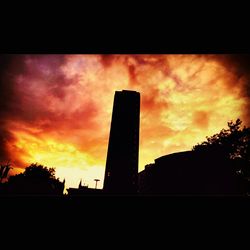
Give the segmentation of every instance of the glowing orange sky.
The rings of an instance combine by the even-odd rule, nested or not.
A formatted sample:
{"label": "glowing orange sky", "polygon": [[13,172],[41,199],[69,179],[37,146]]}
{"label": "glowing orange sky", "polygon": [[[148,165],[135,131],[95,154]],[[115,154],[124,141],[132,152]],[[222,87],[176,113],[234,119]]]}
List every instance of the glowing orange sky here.
{"label": "glowing orange sky", "polygon": [[243,94],[244,78],[239,78],[220,61],[217,56],[205,55],[109,55],[105,56],[97,55],[43,55],[33,56],[24,56],[23,62],[25,70],[21,73],[13,75],[16,93],[20,97],[21,115],[17,118],[8,120],[8,127],[15,139],[7,143],[8,151],[10,152],[17,171],[33,162],[37,162],[47,166],[56,168],[56,175],[61,179],[66,178],[66,187],[77,187],[80,179],[91,187],[95,185],[94,178],[102,179],[97,187],[102,188],[104,174],[113,101],[115,91],[126,89],[139,91],[141,95],[140,147],[139,160],[139,171],[143,170],[145,165],[153,162],[155,158],[177,151],[189,150],[197,143],[205,140],[205,137],[218,132],[227,126],[229,120],[240,118],[245,122],[245,114],[244,110],[248,100]]}

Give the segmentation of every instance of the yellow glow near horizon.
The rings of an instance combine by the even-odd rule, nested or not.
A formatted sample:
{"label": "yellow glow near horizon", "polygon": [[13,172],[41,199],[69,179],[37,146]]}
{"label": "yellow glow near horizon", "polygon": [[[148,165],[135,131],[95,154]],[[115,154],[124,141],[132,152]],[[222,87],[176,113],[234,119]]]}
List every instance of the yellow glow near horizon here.
{"label": "yellow glow near horizon", "polygon": [[64,143],[60,143],[52,140],[53,139],[42,140],[25,133],[21,132],[16,132],[16,137],[19,138],[15,146],[17,151],[24,151],[28,154],[24,155],[20,155],[21,160],[28,164],[35,163],[41,164],[48,167],[54,167],[56,171],[56,177],[60,178],[60,180],[66,179],[66,188],[73,187],[77,187],[79,183],[80,179],[87,185],[92,188],[95,187],[94,179],[96,178],[101,180],[98,184],[98,188],[102,188],[103,183],[104,167],[96,165],[95,166],[96,160],[91,157],[91,155],[81,152],[72,145]]}

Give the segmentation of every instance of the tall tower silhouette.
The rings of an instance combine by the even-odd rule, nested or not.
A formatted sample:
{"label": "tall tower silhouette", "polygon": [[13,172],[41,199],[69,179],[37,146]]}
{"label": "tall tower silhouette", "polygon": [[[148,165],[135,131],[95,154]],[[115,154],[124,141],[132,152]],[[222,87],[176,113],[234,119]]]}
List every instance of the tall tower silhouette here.
{"label": "tall tower silhouette", "polygon": [[137,192],[138,170],[139,139],[140,109],[140,93],[134,91],[125,90],[121,91],[116,91],[114,99],[109,141],[106,164],[104,184],[104,192],[108,193],[125,194],[132,194]]}

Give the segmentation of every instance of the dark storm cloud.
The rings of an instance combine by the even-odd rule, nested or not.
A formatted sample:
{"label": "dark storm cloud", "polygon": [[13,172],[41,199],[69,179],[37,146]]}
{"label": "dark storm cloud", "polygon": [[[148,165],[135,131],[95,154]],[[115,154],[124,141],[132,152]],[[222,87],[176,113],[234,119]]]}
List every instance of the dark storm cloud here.
{"label": "dark storm cloud", "polygon": [[[18,102],[18,97],[15,93],[15,91],[13,81],[13,77],[14,77],[16,73],[18,73],[22,72],[24,68],[23,69],[22,60],[23,56],[5,55],[1,55],[0,58],[0,116],[1,122],[3,122],[6,115],[7,116],[12,110],[13,104],[17,102]],[[10,68],[12,68],[12,71],[9,71]]]}
{"label": "dark storm cloud", "polygon": [[[48,119],[52,116],[55,120],[60,114],[55,114],[46,108],[46,98],[49,96],[63,100],[65,96],[65,88],[72,83],[72,79],[65,79],[63,72],[60,69],[64,62],[64,55],[25,55],[18,61],[16,57],[11,61],[14,61],[15,65],[11,64],[4,74],[12,74],[13,76],[9,81],[4,83],[4,86],[8,85],[15,99],[12,98],[12,105],[8,109],[6,116],[10,116],[12,120],[21,120],[27,122],[36,122],[44,118]],[[16,65],[20,69],[17,73],[15,69]],[[18,82],[18,77],[23,80]],[[40,89],[44,89],[44,92],[41,93]]]}
{"label": "dark storm cloud", "polygon": [[[41,119],[41,117],[46,118],[53,116],[56,121],[56,116],[50,112],[41,107],[41,101],[39,98],[35,99],[33,95],[26,90],[26,84],[25,80],[30,81],[36,81],[40,78],[44,80],[48,86],[48,92],[52,95],[63,100],[65,94],[64,91],[64,87],[71,83],[70,80],[64,78],[63,73],[59,70],[61,65],[64,63],[64,56],[60,55],[57,56],[47,55],[0,55],[0,163],[10,158],[11,153],[7,147],[7,143],[14,143],[16,139],[14,135],[11,133],[8,122],[9,120],[26,122],[31,123]],[[25,79],[21,86],[17,86],[17,81],[16,83],[17,76],[21,76]]]}
{"label": "dark storm cloud", "polygon": [[66,79],[62,71],[61,70],[61,66],[64,64],[65,60],[65,56],[63,55],[39,55],[35,56],[33,55],[31,56],[26,56],[24,63],[26,67],[25,69],[27,69],[23,73],[29,77],[29,80],[33,80],[35,81],[38,79],[44,79],[50,93],[59,98],[63,99],[65,95],[64,88],[73,82],[69,80],[71,79]]}
{"label": "dark storm cloud", "polygon": [[226,58],[228,58],[229,62],[234,64],[239,75],[250,75],[250,54],[234,54],[232,55],[227,55]]}
{"label": "dark storm cloud", "polygon": [[[222,62],[228,70],[232,71],[238,78],[243,80],[242,86],[243,84],[243,91],[242,96],[246,98],[247,98],[247,103],[245,109],[245,119],[249,126],[250,124],[250,54],[233,54],[229,55],[222,55],[218,57]],[[235,84],[233,81],[231,84]]]}
{"label": "dark storm cloud", "polygon": [[[1,107],[0,112],[0,119],[3,120],[8,118],[25,119],[26,116],[27,120],[37,117],[32,114],[30,118],[26,108],[24,113],[23,100],[26,99],[32,98],[31,93],[27,93],[25,88],[28,81],[36,81],[40,79],[44,80],[48,86],[49,93],[61,99],[65,96],[64,87],[71,83],[70,80],[64,78],[64,76],[59,69],[64,61],[64,57],[61,55],[56,56],[50,55],[0,55],[0,103]],[[23,76],[25,79],[21,86],[17,86],[16,80],[17,76]],[[37,106],[33,105],[30,109],[34,110],[38,117],[39,115],[39,111]],[[37,102],[34,99],[34,104]]]}
{"label": "dark storm cloud", "polygon": [[2,163],[2,162],[10,159],[11,157],[10,153],[8,152],[7,145],[8,142],[13,142],[15,141],[15,137],[7,130],[3,127],[5,126],[1,126],[0,129],[0,163]]}
{"label": "dark storm cloud", "polygon": [[231,63],[235,63],[237,71],[239,75],[247,78],[247,81],[244,87],[245,87],[245,93],[249,98],[250,96],[250,54],[245,54],[241,55],[233,55],[228,58],[233,62]]}
{"label": "dark storm cloud", "polygon": [[[250,78],[250,54],[230,54],[228,55],[215,55],[215,58],[221,62],[223,63],[223,64],[227,70],[233,72],[239,78],[245,77],[249,82]],[[249,85],[245,87],[249,88]]]}
{"label": "dark storm cloud", "polygon": [[[0,58],[0,163],[10,158],[10,154],[7,149],[7,142],[15,141],[15,137],[9,131],[7,127],[7,120],[10,115],[14,111],[13,106],[14,103],[18,102],[18,97],[15,93],[13,84],[12,73],[18,72],[22,72],[22,67],[19,63],[22,56],[6,55],[1,55]],[[14,66],[12,70],[16,72],[9,72],[8,69],[13,66]]]}

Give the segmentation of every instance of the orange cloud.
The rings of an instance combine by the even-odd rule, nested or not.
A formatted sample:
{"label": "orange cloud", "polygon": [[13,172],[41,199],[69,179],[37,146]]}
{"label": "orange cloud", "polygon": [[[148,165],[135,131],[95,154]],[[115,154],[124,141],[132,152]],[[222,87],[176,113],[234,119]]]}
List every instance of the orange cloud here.
{"label": "orange cloud", "polygon": [[209,125],[209,114],[207,112],[203,111],[197,111],[193,113],[193,125],[197,127],[204,128],[206,129]]}
{"label": "orange cloud", "polygon": [[19,71],[10,66],[6,72],[11,76],[9,80],[12,92],[16,98],[4,115],[5,121],[2,131],[7,131],[9,135],[4,143],[0,145],[8,154],[16,167],[24,167],[31,162],[37,162],[57,168],[58,177],[68,179],[68,185],[76,186],[78,181],[85,178],[89,185],[95,186],[89,176],[95,176],[103,180],[114,94],[115,90],[130,89],[141,92],[141,112],[139,169],[143,169],[145,165],[162,155],[178,151],[191,149],[193,145],[204,140],[206,136],[212,135],[227,125],[228,120],[240,118],[247,123],[246,108],[249,104],[249,99],[245,90],[247,77],[239,76],[237,71],[228,69],[232,63],[225,63],[226,59],[222,60],[220,56],[212,55],[43,55],[37,56],[29,55],[18,58]]}

